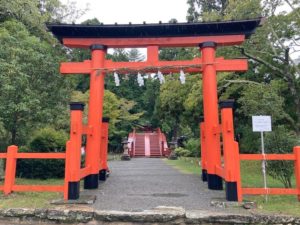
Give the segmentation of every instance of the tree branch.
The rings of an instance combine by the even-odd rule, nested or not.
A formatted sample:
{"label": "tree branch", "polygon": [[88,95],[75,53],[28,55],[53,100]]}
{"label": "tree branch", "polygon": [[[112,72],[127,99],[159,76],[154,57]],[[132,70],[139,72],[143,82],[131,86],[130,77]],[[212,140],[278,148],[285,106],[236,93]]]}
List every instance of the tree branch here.
{"label": "tree branch", "polygon": [[243,47],[235,46],[234,47],[240,50],[243,55],[257,62],[262,64],[275,72],[279,74],[286,80],[285,76],[285,72],[282,70],[274,66],[270,63],[260,58],[250,54],[251,53],[247,53]]}

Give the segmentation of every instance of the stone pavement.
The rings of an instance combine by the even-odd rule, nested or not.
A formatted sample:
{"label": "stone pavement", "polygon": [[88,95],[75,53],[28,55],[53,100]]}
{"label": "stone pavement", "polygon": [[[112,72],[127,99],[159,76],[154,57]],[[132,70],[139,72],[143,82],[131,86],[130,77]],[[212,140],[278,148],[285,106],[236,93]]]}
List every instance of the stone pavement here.
{"label": "stone pavement", "polygon": [[207,189],[207,184],[202,182],[200,176],[184,174],[166,164],[163,159],[155,158],[135,158],[130,161],[113,161],[109,162],[109,166],[112,172],[107,181],[100,183],[98,190],[87,190],[82,192],[81,195],[97,195],[97,200],[91,207],[97,210],[110,210],[133,211],[138,211],[147,210],[159,206],[175,206],[182,207],[187,210],[215,210],[215,208],[210,206],[210,201],[216,199],[225,199],[225,191],[213,191]]}

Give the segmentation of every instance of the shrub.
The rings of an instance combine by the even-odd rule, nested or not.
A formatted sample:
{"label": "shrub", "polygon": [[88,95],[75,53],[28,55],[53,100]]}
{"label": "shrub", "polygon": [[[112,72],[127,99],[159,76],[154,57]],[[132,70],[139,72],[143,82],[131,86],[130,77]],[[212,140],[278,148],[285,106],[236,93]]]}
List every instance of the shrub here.
{"label": "shrub", "polygon": [[[279,125],[273,132],[266,133],[266,141],[265,145],[266,149],[266,153],[291,153],[293,148],[297,144],[296,136],[284,127]],[[274,178],[282,182],[286,188],[291,188],[292,184],[291,183],[291,178],[293,174],[294,170],[294,166],[293,162],[289,161],[267,161],[267,173]]]}
{"label": "shrub", "polygon": [[[64,160],[52,159],[54,160],[36,159],[22,159],[17,161],[17,176],[27,178],[38,178],[42,179],[53,178],[59,178],[64,177]],[[67,139],[67,134],[63,131],[57,131],[52,128],[43,128],[34,134],[29,143],[28,146],[21,147],[19,151],[22,152],[64,152]]]}
{"label": "shrub", "polygon": [[195,157],[200,157],[200,139],[198,138],[190,138],[185,144],[185,148],[190,152],[190,156]]}
{"label": "shrub", "polygon": [[261,151],[260,148],[260,133],[252,131],[252,127],[247,125],[245,126],[240,124],[236,130],[236,134],[239,134],[240,136],[240,140],[238,140],[239,142],[240,153],[258,153]]}
{"label": "shrub", "polygon": [[182,157],[190,157],[192,156],[190,151],[184,148],[180,147],[179,147],[175,149],[175,152],[177,156]]}

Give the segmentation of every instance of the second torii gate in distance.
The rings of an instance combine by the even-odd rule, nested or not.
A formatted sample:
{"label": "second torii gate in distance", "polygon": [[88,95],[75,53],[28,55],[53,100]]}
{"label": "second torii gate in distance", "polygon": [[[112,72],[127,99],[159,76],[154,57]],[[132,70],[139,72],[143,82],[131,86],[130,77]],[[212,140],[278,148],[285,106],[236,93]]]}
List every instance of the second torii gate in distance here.
{"label": "second torii gate in distance", "polygon": [[[248,69],[247,59],[238,59],[228,60],[221,57],[216,57],[216,47],[223,46],[239,45],[252,34],[260,23],[260,19],[219,22],[199,23],[146,24],[138,25],[73,25],[63,24],[47,25],[52,32],[67,48],[91,48],[91,59],[83,62],[70,62],[62,63],[60,70],[62,74],[90,74],[90,91],[88,121],[86,128],[87,137],[86,156],[86,165],[90,167],[89,175],[84,178],[84,188],[89,189],[97,188],[100,166],[100,158],[95,156],[101,155],[101,128],[104,88],[104,78],[106,73],[116,71],[120,74],[131,72],[155,72],[159,71],[163,73],[178,72],[182,69],[188,73],[202,73],[203,85],[203,100],[205,145],[201,146],[202,150],[202,176],[204,181],[208,180],[208,188],[214,190],[222,190],[222,178],[216,174],[216,166],[221,166],[220,126],[219,121],[217,83],[217,72],[225,72],[244,71]],[[107,48],[138,48],[140,47],[147,48],[147,60],[143,62],[115,62],[105,59]],[[167,47],[200,47],[201,57],[192,60],[174,61],[159,61],[159,49]]]}

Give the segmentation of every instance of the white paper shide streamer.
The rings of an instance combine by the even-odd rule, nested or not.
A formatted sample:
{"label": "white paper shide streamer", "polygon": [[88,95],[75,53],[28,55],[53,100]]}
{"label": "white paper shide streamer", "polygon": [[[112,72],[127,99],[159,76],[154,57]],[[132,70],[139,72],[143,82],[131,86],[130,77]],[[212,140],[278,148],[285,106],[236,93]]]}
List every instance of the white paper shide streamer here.
{"label": "white paper shide streamer", "polygon": [[144,79],[139,71],[137,75],[137,79],[138,85],[141,86],[139,87],[144,86]]}
{"label": "white paper shide streamer", "polygon": [[160,72],[162,71],[158,71],[157,74],[158,78],[160,82],[160,84],[161,84],[165,83],[165,79],[162,73]]}
{"label": "white paper shide streamer", "polygon": [[185,84],[186,79],[185,74],[183,70],[180,70],[180,77],[179,77],[181,84]]}
{"label": "white paper shide streamer", "polygon": [[120,86],[120,80],[118,75],[117,72],[114,72],[114,78],[115,84],[116,86]]}

